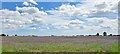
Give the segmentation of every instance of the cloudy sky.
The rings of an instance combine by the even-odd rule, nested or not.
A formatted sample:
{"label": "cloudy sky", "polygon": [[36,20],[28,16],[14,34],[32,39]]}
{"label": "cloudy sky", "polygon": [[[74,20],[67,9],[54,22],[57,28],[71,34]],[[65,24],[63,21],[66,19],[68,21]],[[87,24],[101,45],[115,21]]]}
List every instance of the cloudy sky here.
{"label": "cloudy sky", "polygon": [[99,32],[101,35],[104,31],[106,32],[114,34],[118,34],[118,1],[120,0],[68,0],[70,1],[66,0],[56,1],[52,0],[51,2],[49,1],[28,0],[19,1],[17,2],[14,0],[10,2],[10,0],[5,0],[1,3],[2,5],[0,9],[0,21],[2,26],[0,26],[1,32],[2,33],[8,34],[11,35],[15,34],[22,35],[76,35],[80,34],[84,35],[89,34],[95,34]]}

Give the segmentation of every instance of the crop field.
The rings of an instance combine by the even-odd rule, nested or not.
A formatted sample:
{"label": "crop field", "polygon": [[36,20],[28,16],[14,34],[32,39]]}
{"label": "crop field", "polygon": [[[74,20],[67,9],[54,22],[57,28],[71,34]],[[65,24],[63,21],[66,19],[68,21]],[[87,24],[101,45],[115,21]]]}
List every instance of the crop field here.
{"label": "crop field", "polygon": [[18,36],[16,37],[10,36],[12,37],[8,36],[10,37],[2,37],[2,52],[118,52],[118,36],[47,36],[31,37],[22,37]]}

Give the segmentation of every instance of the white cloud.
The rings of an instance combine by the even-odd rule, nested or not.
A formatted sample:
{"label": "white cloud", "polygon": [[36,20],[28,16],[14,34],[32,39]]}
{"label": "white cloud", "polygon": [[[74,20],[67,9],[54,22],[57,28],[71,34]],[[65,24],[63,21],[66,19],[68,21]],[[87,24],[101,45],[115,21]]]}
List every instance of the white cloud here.
{"label": "white cloud", "polygon": [[27,1],[23,2],[23,5],[27,6],[38,5],[36,1],[32,0]]}
{"label": "white cloud", "polygon": [[25,7],[19,8],[21,7],[16,7],[17,12],[18,11],[22,11],[22,15],[24,13],[25,14],[29,14],[34,15],[38,17],[41,17],[42,14],[43,16],[48,14],[43,11],[41,11],[36,7]]}
{"label": "white cloud", "polygon": [[88,18],[87,20],[88,22],[92,22],[97,23],[95,22],[102,23],[107,20],[110,20],[107,18]]}
{"label": "white cloud", "polygon": [[37,28],[33,27],[34,28],[30,28],[34,30]]}
{"label": "white cloud", "polygon": [[24,11],[22,12],[31,14],[39,12],[39,9],[35,7],[25,7],[19,8],[21,7],[16,7],[16,10],[19,11]]}
{"label": "white cloud", "polygon": [[97,26],[93,25],[91,26],[84,26],[84,30],[93,31],[95,31],[96,29],[96,31],[104,29],[100,26]]}
{"label": "white cloud", "polygon": [[98,4],[94,6],[98,9],[103,9],[108,6],[107,5],[105,2],[100,3],[102,4]]}
{"label": "white cloud", "polygon": [[109,28],[113,30],[118,30],[118,19],[108,19],[110,20],[106,20],[101,24],[99,25],[106,28]]}
{"label": "white cloud", "polygon": [[104,2],[100,4],[96,4],[94,9],[90,10],[91,11],[91,15],[94,16],[109,16],[117,13],[117,9],[116,7],[115,9],[116,5],[112,5]]}
{"label": "white cloud", "polygon": [[29,0],[29,2],[31,2],[33,4],[38,5],[36,1],[33,0]]}
{"label": "white cloud", "polygon": [[85,0],[85,2],[93,2],[91,3],[99,2],[97,3],[106,2],[118,2],[120,0]]}
{"label": "white cloud", "polygon": [[[117,30],[118,28],[118,19],[117,18],[115,19],[103,18],[91,18],[87,19],[88,23],[92,23],[90,24],[94,23],[97,23],[98,26],[101,26],[101,28],[108,28],[113,30]],[[93,24],[93,25],[94,25],[95,24]]]}
{"label": "white cloud", "polygon": [[16,11],[2,10],[0,10],[0,13],[2,13],[1,17],[2,16],[2,18],[0,18],[1,19],[3,20],[1,20],[3,24],[3,28],[11,29],[19,27],[21,27],[26,24],[32,23],[31,20],[27,19],[26,17],[20,16],[20,13]]}
{"label": "white cloud", "polygon": [[[1,12],[2,14],[1,13],[0,16],[3,16],[1,17],[0,18],[1,19],[3,20],[0,20],[3,24],[3,29],[14,29],[23,27],[35,24],[41,24],[45,22],[42,18],[44,16],[48,14],[42,11],[38,11],[40,10],[34,7],[28,7],[18,8],[17,6],[17,9],[16,11],[11,11],[6,9],[0,10],[0,14]],[[22,11],[24,12],[20,13],[17,11],[18,10]]]}
{"label": "white cloud", "polygon": [[72,6],[67,4],[65,4],[61,5],[58,9],[59,10],[51,10],[46,12],[48,12],[57,16],[72,16],[74,14],[75,6],[73,4]]}
{"label": "white cloud", "polygon": [[84,27],[83,23],[85,22],[78,20],[67,20],[63,22],[62,21],[60,22],[56,22],[52,24],[53,27],[59,30],[63,29],[64,30],[68,29],[66,30],[71,29],[83,29],[83,25]]}
{"label": "white cloud", "polygon": [[77,20],[72,20],[71,19],[70,24],[81,24],[85,22],[78,20]]}
{"label": "white cloud", "polygon": [[[0,10],[0,14],[1,12],[0,16],[4,16],[0,19],[5,19],[0,21],[4,22],[3,23],[4,30],[5,29],[10,29],[24,27],[35,26],[37,27],[33,27],[30,29],[39,29],[48,30],[52,28],[52,29],[65,31],[66,30],[70,30],[70,31],[74,30],[87,31],[85,32],[90,31],[95,30],[93,31],[103,30],[107,28],[108,29],[112,31],[113,30],[117,30],[118,24],[117,26],[117,22],[118,22],[116,18],[114,17],[116,19],[111,19],[107,16],[110,16],[114,14],[117,14],[117,6],[116,2],[106,2],[102,0],[100,1],[101,0],[97,0],[101,2],[94,1],[96,0],[90,0],[94,2],[90,2],[89,0],[85,0],[87,1],[80,4],[74,5],[67,4],[63,4],[55,10],[53,9],[54,10],[49,10],[45,12],[40,10],[38,9],[40,8],[34,7],[16,7],[16,11],[4,10]],[[37,5],[37,4],[34,0],[30,0],[31,3]],[[22,3],[27,6],[29,4],[30,6],[30,4],[26,2]],[[50,13],[52,15],[47,14],[46,12]],[[19,11],[22,11],[20,14]],[[67,19],[68,18],[70,19]]]}
{"label": "white cloud", "polygon": [[85,18],[95,16],[101,17],[112,16],[110,15],[115,16],[113,15],[117,14],[117,4],[116,3],[118,2],[106,2],[102,1],[104,2],[98,2],[97,4],[97,0],[96,2],[91,3],[93,2],[85,2],[82,4],[72,5],[68,4],[64,4],[57,8],[57,10],[52,10],[46,11],[54,15],[58,16],[62,17],[60,16],[68,17],[69,15],[69,17],[73,16],[79,18]]}
{"label": "white cloud", "polygon": [[23,2],[23,5],[27,6],[31,5],[27,2]]}
{"label": "white cloud", "polygon": [[70,29],[68,25],[54,25],[52,26],[58,30],[65,29],[63,30]]}

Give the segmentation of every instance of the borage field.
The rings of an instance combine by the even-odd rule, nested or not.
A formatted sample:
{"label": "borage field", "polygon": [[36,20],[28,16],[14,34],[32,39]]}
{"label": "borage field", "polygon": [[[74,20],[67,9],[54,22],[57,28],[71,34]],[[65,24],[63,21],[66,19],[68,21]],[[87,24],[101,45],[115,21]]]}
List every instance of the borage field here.
{"label": "borage field", "polygon": [[2,37],[2,52],[118,52],[118,36],[45,36],[33,37],[29,37],[25,36],[27,37],[18,36],[16,37],[13,36],[9,37]]}

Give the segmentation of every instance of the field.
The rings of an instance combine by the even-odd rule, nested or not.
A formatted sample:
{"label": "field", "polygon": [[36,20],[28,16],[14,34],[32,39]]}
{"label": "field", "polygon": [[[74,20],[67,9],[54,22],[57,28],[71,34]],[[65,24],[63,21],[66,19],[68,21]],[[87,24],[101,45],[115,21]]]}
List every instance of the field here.
{"label": "field", "polygon": [[13,37],[2,37],[2,52],[118,52],[118,36],[83,36],[85,37],[81,36],[50,36],[52,37],[48,36],[32,37],[20,37],[20,36],[15,37],[11,36]]}

